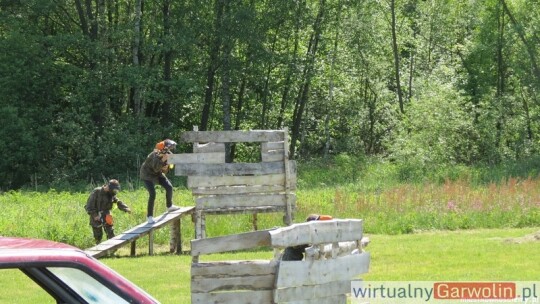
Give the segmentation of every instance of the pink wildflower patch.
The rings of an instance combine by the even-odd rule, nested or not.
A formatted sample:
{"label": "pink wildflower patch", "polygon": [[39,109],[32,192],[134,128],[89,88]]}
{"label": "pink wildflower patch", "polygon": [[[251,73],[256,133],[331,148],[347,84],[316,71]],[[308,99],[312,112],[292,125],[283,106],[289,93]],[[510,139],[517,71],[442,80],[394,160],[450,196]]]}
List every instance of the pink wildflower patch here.
{"label": "pink wildflower patch", "polygon": [[447,205],[447,209],[450,211],[455,212],[458,210],[457,204],[456,203],[452,201],[448,201]]}

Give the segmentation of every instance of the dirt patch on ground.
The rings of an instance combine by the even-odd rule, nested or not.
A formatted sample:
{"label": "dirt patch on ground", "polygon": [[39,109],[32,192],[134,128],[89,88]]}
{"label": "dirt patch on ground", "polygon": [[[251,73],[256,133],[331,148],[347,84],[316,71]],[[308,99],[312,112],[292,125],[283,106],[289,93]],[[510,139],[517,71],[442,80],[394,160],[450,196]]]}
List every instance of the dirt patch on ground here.
{"label": "dirt patch on ground", "polygon": [[540,241],[540,231],[537,231],[537,232],[521,237],[511,238],[507,238],[503,240],[505,241],[503,242],[516,244],[528,242]]}

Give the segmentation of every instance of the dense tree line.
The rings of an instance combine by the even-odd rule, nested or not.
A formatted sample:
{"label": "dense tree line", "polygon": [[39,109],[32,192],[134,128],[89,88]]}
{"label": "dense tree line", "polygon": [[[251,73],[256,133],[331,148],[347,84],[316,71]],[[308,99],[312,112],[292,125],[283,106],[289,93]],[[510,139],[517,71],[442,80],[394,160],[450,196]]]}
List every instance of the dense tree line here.
{"label": "dense tree line", "polygon": [[[196,125],[202,130],[290,129],[291,155],[296,158],[325,157],[341,153],[382,156],[390,160],[423,165],[493,163],[530,156],[538,151],[540,69],[538,63],[540,4],[538,0],[279,0],[272,1],[242,0],[155,0],[0,0],[0,158],[0,189],[18,188],[31,183],[52,184],[69,181],[98,179],[119,174],[136,177],[139,164],[158,139],[173,138]],[[242,157],[242,150],[232,149],[229,161]]]}

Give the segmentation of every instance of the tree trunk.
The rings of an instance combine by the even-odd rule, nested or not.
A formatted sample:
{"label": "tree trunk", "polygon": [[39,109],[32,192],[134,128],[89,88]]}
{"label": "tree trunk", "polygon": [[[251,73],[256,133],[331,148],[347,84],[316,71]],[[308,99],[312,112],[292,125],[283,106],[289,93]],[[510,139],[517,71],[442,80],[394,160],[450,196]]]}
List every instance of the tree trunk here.
{"label": "tree trunk", "polygon": [[75,4],[79,18],[80,25],[79,23],[79,25],[84,36],[88,36],[89,38],[89,30],[88,25],[81,1],[82,0],[75,0]]}
{"label": "tree trunk", "polygon": [[[497,21],[498,29],[497,48],[496,53],[497,63],[496,61],[497,67],[496,100],[498,103],[499,109],[498,118],[496,124],[496,136],[495,141],[496,147],[500,147],[505,117],[504,97],[505,83],[505,77],[504,58],[503,54],[504,40],[504,30],[505,24],[504,17],[504,13],[501,9],[497,13]],[[503,0],[499,0],[501,4]]]}
{"label": "tree trunk", "polygon": [[209,61],[206,76],[206,85],[204,102],[199,129],[203,131],[207,130],[213,99],[213,94],[215,82],[215,75],[218,67],[219,53],[221,46],[221,35],[220,30],[222,23],[224,4],[223,0],[215,0],[215,13],[214,30],[213,28],[214,35],[212,44],[210,48]]}
{"label": "tree trunk", "polygon": [[[140,65],[139,56],[141,40],[141,28],[142,4],[143,0],[135,0],[135,8],[134,31],[134,38],[132,52],[132,62],[135,69],[138,69]],[[135,116],[139,116],[142,112],[141,96],[140,91],[139,85],[137,83],[131,88],[132,94],[133,104],[132,108]]]}
{"label": "tree trunk", "polygon": [[[247,77],[245,74],[241,82],[236,105],[234,130],[239,130],[240,126],[240,124],[242,121],[244,116],[243,105],[244,97],[247,81]],[[235,158],[236,145],[232,145],[230,151],[230,157],[233,161]]]}
{"label": "tree trunk", "polygon": [[294,69],[296,68],[299,44],[300,19],[300,15],[302,12],[302,6],[298,5],[296,13],[296,24],[295,22],[294,41],[293,51],[292,53],[293,57],[288,67],[287,72],[284,83],[279,112],[276,128],[279,129],[283,128],[284,124],[284,114],[288,104],[289,95],[290,89],[292,85],[292,77]]}
{"label": "tree trunk", "polygon": [[520,88],[520,93],[524,110],[525,112],[525,116],[527,128],[527,137],[530,141],[534,140],[534,134],[532,130],[531,119],[530,111],[529,108],[529,104],[523,92],[523,88]]}
{"label": "tree trunk", "polygon": [[[269,61],[264,77],[265,81],[264,80],[263,92],[262,103],[263,103],[261,116],[260,129],[266,129],[268,125],[268,112],[270,107],[268,99],[269,93],[269,84],[271,76],[271,73],[274,67],[273,61]],[[273,54],[275,51],[275,47],[276,47],[279,30],[279,27],[273,37],[271,47],[269,52]]]}
{"label": "tree trunk", "polygon": [[335,64],[338,48],[340,23],[341,19],[341,14],[342,4],[339,0],[336,21],[336,32],[335,34],[333,50],[331,54],[330,64],[329,83],[329,95],[328,102],[326,106],[324,125],[325,142],[323,154],[324,159],[328,158],[330,146],[330,129],[329,125],[330,121],[330,114],[333,108],[334,94],[334,74]]}
{"label": "tree trunk", "polygon": [[[223,47],[221,80],[222,90],[222,100],[223,122],[223,130],[227,131],[231,129],[231,100],[230,85],[231,79],[230,75],[231,71],[231,64],[230,59],[232,50],[234,46],[234,41],[230,34],[229,24],[232,22],[229,10],[229,4],[228,0],[224,0],[224,9],[223,20],[226,20],[225,24],[224,42]],[[228,142],[225,146],[225,161],[228,163],[232,162],[231,146]]]}
{"label": "tree trunk", "polygon": [[92,0],[86,0],[85,2],[86,14],[88,18],[88,20],[90,24],[90,32],[89,32],[91,40],[95,41],[97,39],[98,35],[98,27],[96,18],[93,13],[92,8]]}
{"label": "tree trunk", "polygon": [[398,97],[399,108],[401,113],[405,113],[404,108],[403,100],[403,96],[400,79],[400,67],[399,52],[397,42],[396,23],[395,0],[390,0],[391,18],[392,45],[393,54],[394,58],[394,69],[396,85],[396,89]]}
{"label": "tree trunk", "polygon": [[[166,42],[164,46],[165,50],[164,51],[163,79],[164,97],[162,105],[162,110],[161,119],[164,121],[170,121],[172,117],[171,116],[172,106],[171,89],[172,69],[173,53],[171,47],[168,42]],[[164,40],[169,42],[170,32],[170,0],[164,0],[162,9],[163,17],[163,32]]]}
{"label": "tree trunk", "polygon": [[289,155],[291,159],[295,158],[296,143],[300,135],[300,127],[302,123],[302,116],[308,100],[311,81],[319,42],[322,30],[322,23],[325,11],[325,0],[320,0],[319,5],[319,10],[313,26],[313,32],[310,39],[306,56],[306,65],[305,65],[302,79],[303,79],[296,102],[293,114],[293,128],[291,136],[290,151]]}
{"label": "tree trunk", "polygon": [[529,56],[534,73],[534,74],[537,79],[540,83],[540,70],[537,64],[536,57],[536,48],[530,46],[530,45],[526,39],[521,26],[517,22],[507,5],[505,0],[501,0],[504,10],[510,19],[511,22],[519,36],[527,51]]}

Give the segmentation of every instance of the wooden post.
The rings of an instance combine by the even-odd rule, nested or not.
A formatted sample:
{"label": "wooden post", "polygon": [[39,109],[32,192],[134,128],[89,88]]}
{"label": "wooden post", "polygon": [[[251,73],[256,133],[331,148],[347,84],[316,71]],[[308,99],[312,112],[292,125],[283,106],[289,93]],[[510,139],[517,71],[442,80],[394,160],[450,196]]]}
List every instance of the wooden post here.
{"label": "wooden post", "polygon": [[255,211],[253,214],[252,225],[253,223],[253,230],[256,231],[258,230],[257,223],[257,214]]}
{"label": "wooden post", "polygon": [[152,256],[153,254],[153,243],[154,239],[153,235],[153,231],[152,229],[149,233],[149,255]]}
{"label": "wooden post", "polygon": [[204,213],[202,211],[201,213],[200,219],[201,225],[201,238],[206,238],[206,217]]}
{"label": "wooden post", "polygon": [[289,155],[288,132],[288,128],[283,128],[284,136],[284,154],[285,176],[285,188],[286,202],[286,206],[285,225],[291,225],[293,220],[292,213],[291,201],[290,196],[290,174]]}
{"label": "wooden post", "polygon": [[180,230],[181,223],[181,219],[179,218],[179,219],[174,221],[171,223],[170,232],[170,253],[172,253],[176,252],[177,254],[181,254],[182,250],[181,237],[181,228]]}
{"label": "wooden post", "polygon": [[[201,238],[205,238],[205,229],[204,216],[202,210],[198,209],[196,205],[195,212],[195,238],[197,239]],[[193,142],[193,149],[194,153],[196,151],[195,147],[199,146],[199,142]],[[193,126],[193,131],[198,131],[198,126]]]}
{"label": "wooden post", "polygon": [[136,255],[136,240],[135,240],[131,242],[130,254],[132,257]]}
{"label": "wooden post", "polygon": [[201,225],[202,219],[201,221],[202,214],[201,216],[202,212],[200,210],[196,210],[194,214],[195,214],[195,218],[194,216],[195,222],[195,237],[196,239],[200,239],[202,238]]}

